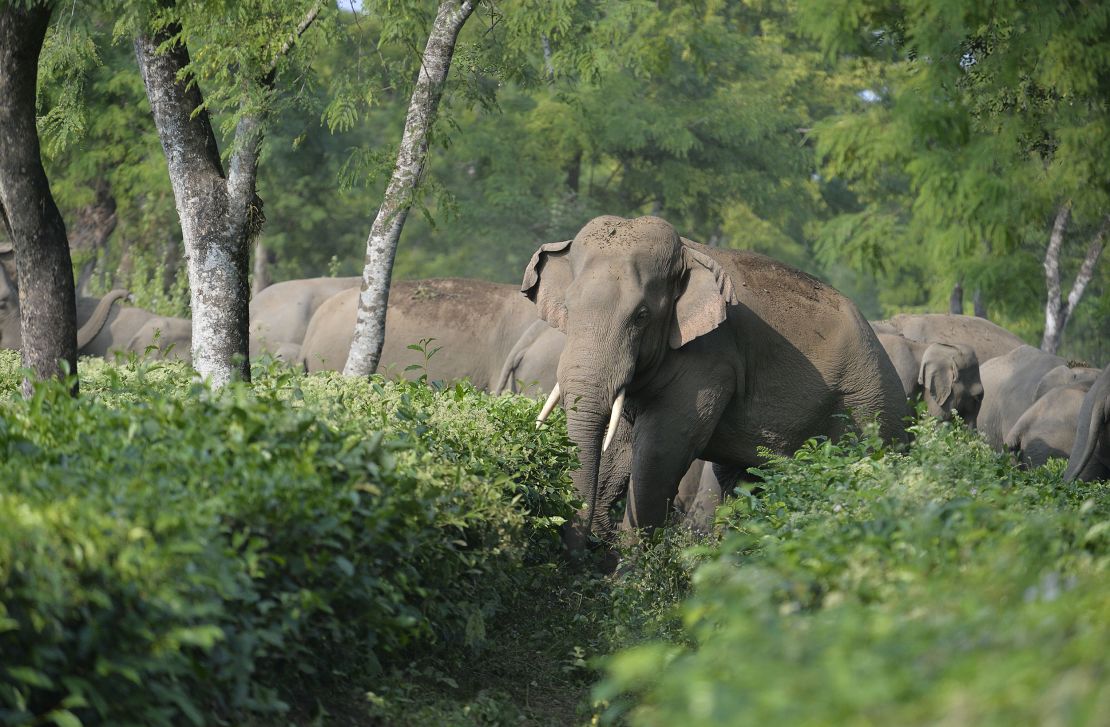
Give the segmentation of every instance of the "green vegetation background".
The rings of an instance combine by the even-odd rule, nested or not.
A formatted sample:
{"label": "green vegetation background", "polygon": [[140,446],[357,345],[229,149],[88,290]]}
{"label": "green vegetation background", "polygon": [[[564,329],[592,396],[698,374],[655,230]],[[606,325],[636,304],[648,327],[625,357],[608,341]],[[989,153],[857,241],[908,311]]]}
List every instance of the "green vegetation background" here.
{"label": "green vegetation background", "polygon": [[639,725],[1096,724],[1110,709],[1110,578],[1110,483],[1062,483],[1060,462],[1025,473],[962,427],[921,420],[908,451],[888,450],[872,433],[809,443],[793,458],[771,458],[757,488],[744,487],[718,513],[715,534],[698,539],[682,526],[660,529],[647,547],[625,546],[616,576],[564,559],[556,528],[575,508],[568,472],[575,459],[560,414],[540,431],[532,424],[539,402],[512,396],[490,397],[468,387],[302,375],[257,367],[253,385],[236,384],[217,394],[191,384],[181,364],[81,362],[82,396],[75,400],[61,382],[42,383],[29,401],[19,395],[18,353],[0,354],[0,654],[0,722],[7,724],[422,724],[477,725],[623,723]]}
{"label": "green vegetation background", "polygon": [[[594,214],[659,214],[708,245],[759,250],[816,274],[848,294],[872,320],[902,311],[946,311],[953,284],[962,280],[967,310],[978,290],[991,318],[1038,345],[1046,296],[1042,261],[1056,205],[1067,195],[1075,204],[1061,265],[1065,295],[1106,203],[1106,167],[1094,156],[1110,127],[1100,97],[1105,74],[1102,46],[1092,40],[1108,21],[1104,13],[1074,20],[1045,4],[980,10],[974,2],[939,8],[924,0],[893,10],[870,0],[835,3],[819,11],[804,3],[571,0],[549,3],[515,1],[480,6],[461,39],[433,145],[430,170],[401,240],[395,273],[402,278],[454,275],[513,282],[538,243],[569,237]],[[429,3],[366,3],[367,14],[325,13],[281,77],[258,179],[267,222],[260,242],[273,257],[273,279],[360,272],[366,236],[399,140],[416,58],[428,20]],[[115,201],[118,225],[87,289],[94,294],[122,284],[135,291],[137,304],[169,313],[188,313],[174,201],[124,27],[92,12],[86,19],[60,18],[43,53],[42,126],[52,185],[72,230],[82,211],[107,189]],[[202,85],[219,126],[227,131],[237,108],[222,63],[235,34],[274,33],[243,10],[223,30],[193,30]],[[1061,354],[1099,364],[1108,358],[1110,266],[1102,262],[1067,330]],[[980,55],[972,73],[958,62],[960,49]],[[251,0],[256,15],[268,18],[266,1]],[[77,246],[76,268],[93,255]],[[867,35],[865,25],[894,31]]]}

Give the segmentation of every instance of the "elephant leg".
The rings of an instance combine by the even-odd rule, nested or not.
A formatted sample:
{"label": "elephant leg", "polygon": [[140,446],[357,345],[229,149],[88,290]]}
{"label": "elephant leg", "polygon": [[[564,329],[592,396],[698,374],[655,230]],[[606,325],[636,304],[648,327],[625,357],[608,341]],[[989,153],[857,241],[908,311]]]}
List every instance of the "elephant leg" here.
{"label": "elephant leg", "polygon": [[679,484],[690,465],[700,454],[712,435],[724,408],[723,398],[716,398],[711,406],[699,409],[696,396],[683,396],[679,391],[654,401],[650,409],[640,413],[636,420],[633,436],[634,455],[632,461],[628,508],[628,522],[631,527],[652,529],[664,524],[677,495]]}

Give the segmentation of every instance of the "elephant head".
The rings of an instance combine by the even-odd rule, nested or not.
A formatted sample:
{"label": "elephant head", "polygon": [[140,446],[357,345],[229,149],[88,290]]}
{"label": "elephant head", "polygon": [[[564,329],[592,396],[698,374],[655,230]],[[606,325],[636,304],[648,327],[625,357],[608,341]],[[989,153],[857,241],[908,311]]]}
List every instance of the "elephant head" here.
{"label": "elephant head", "polygon": [[978,359],[973,349],[968,345],[935,343],[928,346],[922,355],[918,376],[918,384],[922,386],[928,413],[944,421],[950,420],[952,411],[957,411],[965,423],[974,428],[982,402],[984,391],[979,375]]}
{"label": "elephant head", "polygon": [[521,292],[536,303],[540,317],[566,335],[566,344],[557,368],[557,383],[541,415],[541,421],[561,397],[567,409],[569,435],[578,444],[581,467],[573,475],[577,490],[586,504],[584,527],[604,534],[609,528],[609,514],[597,496],[600,459],[620,425],[625,399],[652,378],[669,351],[684,346],[717,328],[728,317],[727,306],[737,302],[731,279],[718,263],[694,244],[682,239],[671,225],[655,216],[630,219],[604,215],[588,222],[573,240],[546,244],[537,249],[525,271]]}

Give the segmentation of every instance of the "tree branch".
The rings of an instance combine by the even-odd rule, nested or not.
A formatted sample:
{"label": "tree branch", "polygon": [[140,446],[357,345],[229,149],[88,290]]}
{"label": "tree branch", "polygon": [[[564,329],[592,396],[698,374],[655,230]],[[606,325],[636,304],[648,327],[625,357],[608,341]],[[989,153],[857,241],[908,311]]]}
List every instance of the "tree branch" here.
{"label": "tree branch", "polygon": [[1046,285],[1045,326],[1041,348],[1046,351],[1053,352],[1057,346],[1062,326],[1060,322],[1061,296],[1059,274],[1059,257],[1064,235],[1070,216],[1071,204],[1068,200],[1059,207],[1050,237],[1049,245],[1046,251],[1043,265],[1045,272]]}
{"label": "tree branch", "polygon": [[[232,209],[245,210],[250,238],[255,237],[261,230],[265,219],[262,209],[262,201],[256,194],[257,165],[262,141],[262,112],[245,112],[237,124],[233,144],[234,151],[229,161],[227,189]],[[298,25],[275,54],[259,83],[267,94],[273,90],[278,63],[288,54],[326,6],[325,0],[316,0]]]}
{"label": "tree branch", "polygon": [[1106,215],[1098,231],[1089,245],[1088,250],[1068,296],[1066,304],[1062,312],[1062,320],[1061,329],[1076,307],[1093,275],[1096,264],[1105,246],[1105,238],[1110,229],[1110,215]]}

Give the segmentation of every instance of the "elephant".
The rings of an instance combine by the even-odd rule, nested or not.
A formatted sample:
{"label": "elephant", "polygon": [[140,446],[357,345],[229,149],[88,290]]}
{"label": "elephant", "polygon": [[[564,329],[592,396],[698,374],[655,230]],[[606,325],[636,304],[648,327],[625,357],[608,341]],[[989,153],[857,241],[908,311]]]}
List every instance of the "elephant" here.
{"label": "elephant", "polygon": [[[0,348],[19,349],[22,345],[20,312],[18,290],[13,276],[14,268],[14,254],[10,243],[0,244]],[[78,298],[77,320],[79,325],[77,333],[77,349],[79,354],[87,353],[87,348],[100,332],[111,314],[114,303],[130,295],[127,290],[117,289],[111,291],[101,298]]]}
{"label": "elephant", "polygon": [[532,394],[540,393],[547,394],[554,388],[558,361],[565,345],[566,337],[557,329],[551,328],[544,320],[536,320],[520,337],[507,356],[492,391],[497,394],[506,392]]}
{"label": "elephant", "polygon": [[[578,447],[581,466],[571,476],[585,507],[563,533],[572,551],[580,550],[591,532],[608,541],[613,529],[608,510],[628,489],[627,519],[633,528],[650,530],[664,522],[683,475],[698,456],[742,471],[763,461],[759,448],[790,455],[810,437],[838,435],[876,419],[882,438],[904,442],[908,405],[896,372],[868,324],[851,301],[814,277],[757,253],[712,248],[681,238],[669,223],[658,217],[623,218],[603,215],[588,222],[571,241],[542,244],[525,268],[521,291],[536,304],[541,318],[567,335],[557,369],[556,384],[540,415],[541,423],[560,400],[567,411],[568,433]],[[603,462],[602,455],[612,444],[619,450]]]}
{"label": "elephant", "polygon": [[1034,392],[1034,401],[1038,400],[1052,389],[1080,384],[1086,384],[1085,390],[1095,381],[1100,373],[1100,369],[1080,366],[1070,367],[1064,364],[1051,370],[1042,376]]}
{"label": "elephant", "polygon": [[1019,418],[1004,438],[1004,448],[1015,454],[1025,467],[1038,467],[1044,465],[1050,457],[1067,458],[1072,450],[1076,439],[1079,414],[1085,395],[1092,385],[1091,381],[1052,388],[1037,399]]}
{"label": "elephant", "polygon": [[1028,345],[1023,345],[1002,356],[988,360],[980,366],[980,376],[984,390],[983,400],[978,419],[978,427],[987,441],[995,450],[1002,451],[1005,437],[1020,417],[1034,402],[1042,378],[1058,367],[1067,364],[1064,359]]}
{"label": "elephant", "polygon": [[[496,384],[491,390],[495,393],[547,394],[554,388],[558,363],[566,341],[566,336],[543,320],[537,320],[521,336],[507,357]],[[714,511],[721,500],[721,488],[713,474],[711,464],[695,458],[682,479],[674,503],[674,508],[685,523],[700,532],[708,532],[712,527]]]}
{"label": "elephant", "polygon": [[291,362],[295,361],[310,321],[316,310],[327,300],[337,293],[360,285],[362,277],[319,277],[285,281],[273,284],[259,292],[250,302],[250,356],[254,358],[264,353],[269,353],[280,359]]}
{"label": "elephant", "polygon": [[920,396],[926,403],[929,414],[943,421],[950,421],[953,409],[959,413],[962,420],[974,429],[984,393],[979,374],[979,364],[974,349],[964,344],[926,343],[910,340],[900,335],[877,332],[877,337],[894,365],[907,397],[914,399]]}
{"label": "elephant", "polygon": [[1069,457],[1069,465],[1063,477],[1068,481],[1090,481],[1110,479],[1110,366],[1106,366],[1085,395],[1079,411],[1074,444]]}
{"label": "elephant", "polygon": [[973,349],[980,364],[1025,345],[1025,341],[1000,326],[982,318],[951,314],[898,314],[886,320],[872,322],[873,329],[880,333],[895,333],[914,341],[930,343],[965,344]]}
{"label": "elephant", "polygon": [[[79,353],[109,358],[118,352],[131,352],[144,356],[151,347],[157,349],[154,358],[176,359],[191,363],[191,320],[184,318],[158,315],[144,309],[135,307],[118,307],[107,315],[106,323],[87,344],[79,349]],[[78,321],[86,316],[92,299],[83,298],[78,300]]]}
{"label": "elephant", "polygon": [[[520,336],[537,318],[535,306],[519,294],[514,285],[458,278],[397,281],[390,290],[385,339],[378,371],[385,373],[403,373],[408,366],[419,367],[407,375],[417,376],[426,372],[430,380],[454,380],[468,378],[476,388],[488,390],[495,381],[509,351]],[[326,301],[315,313],[306,332],[299,359],[307,371],[340,370],[344,367],[351,344],[356,317],[359,289],[353,288],[341,292]],[[423,353],[407,347],[433,337],[428,350],[441,349],[426,361]]]}

